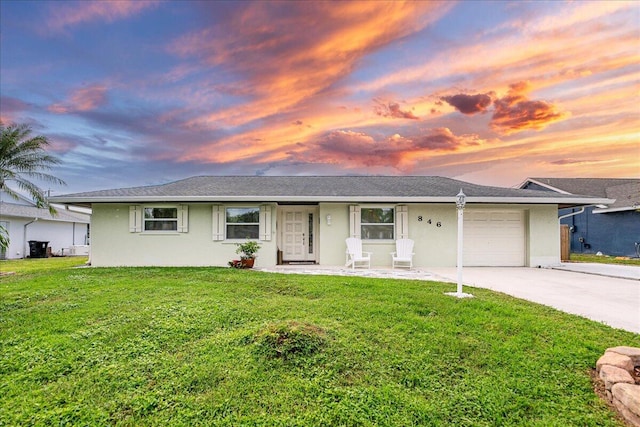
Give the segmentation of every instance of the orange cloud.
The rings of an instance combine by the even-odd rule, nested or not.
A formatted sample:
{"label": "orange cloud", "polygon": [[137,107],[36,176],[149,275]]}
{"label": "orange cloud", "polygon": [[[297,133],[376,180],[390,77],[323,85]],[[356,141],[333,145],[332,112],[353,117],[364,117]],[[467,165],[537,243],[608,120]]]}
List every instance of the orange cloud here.
{"label": "orange cloud", "polygon": [[68,101],[54,104],[48,107],[49,111],[54,113],[61,114],[94,110],[98,107],[106,103],[106,87],[102,85],[96,85],[76,90],[70,97]]}
{"label": "orange cloud", "polygon": [[[350,73],[364,56],[392,42],[422,29],[452,6],[448,3],[395,1],[391,2],[289,2],[278,3],[266,2],[247,3],[240,13],[233,14],[221,25],[188,35],[175,41],[169,48],[172,53],[184,57],[198,57],[211,66],[227,68],[229,72],[243,79],[243,83],[232,82],[219,86],[219,90],[240,93],[247,100],[238,105],[196,118],[191,124],[212,127],[239,125],[289,110],[298,104],[327,90]],[[301,32],[295,28],[305,28]]]}
{"label": "orange cloud", "polygon": [[564,119],[567,115],[566,113],[558,112],[553,104],[548,103],[544,101],[530,100],[525,97],[530,85],[526,82],[520,82],[510,85],[510,91],[505,96],[494,101],[495,110],[490,123],[491,128],[496,131],[506,135],[517,132],[530,129],[540,130],[550,124]]}
{"label": "orange cloud", "polygon": [[[533,133],[511,140],[504,140],[497,144],[485,145],[482,150],[465,152],[450,156],[446,153],[429,159],[425,166],[434,167],[445,164],[463,164],[476,169],[486,169],[491,165],[501,165],[486,173],[480,172],[474,178],[485,180],[490,178],[491,173],[499,173],[496,169],[513,170],[522,170],[522,180],[535,174],[541,176],[597,176],[621,177],[638,176],[638,156],[632,153],[638,153],[637,122],[629,122],[622,120],[614,120],[610,117],[604,118],[595,124],[586,119],[584,125],[573,116],[569,120],[576,123],[565,126],[552,133]],[[596,159],[598,163],[590,163]],[[526,159],[525,164],[520,161]]]}
{"label": "orange cloud", "polygon": [[159,4],[159,0],[119,0],[115,1],[96,1],[74,2],[70,5],[66,6],[62,6],[56,3],[52,4],[49,21],[46,26],[49,31],[54,33],[64,31],[68,28],[87,22],[103,21],[107,22],[111,22],[137,14],[144,10]]}

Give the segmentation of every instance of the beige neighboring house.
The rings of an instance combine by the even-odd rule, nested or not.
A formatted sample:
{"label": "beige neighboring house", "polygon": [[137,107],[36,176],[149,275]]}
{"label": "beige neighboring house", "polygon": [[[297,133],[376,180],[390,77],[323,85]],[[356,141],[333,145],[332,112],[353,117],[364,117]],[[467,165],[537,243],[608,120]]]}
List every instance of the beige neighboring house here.
{"label": "beige neighboring house", "polygon": [[58,214],[52,217],[48,209],[38,208],[32,201],[22,196],[17,200],[4,192],[0,192],[0,223],[8,232],[10,240],[9,247],[0,253],[0,259],[15,259],[29,257],[30,253],[29,241],[46,242],[53,255],[89,255],[90,221],[90,215],[85,211],[74,211],[64,205],[56,206]]}
{"label": "beige neighboring house", "polygon": [[262,244],[256,262],[256,267],[267,267],[282,263],[311,263],[329,266],[345,265],[346,237],[362,238],[364,251],[372,252],[371,267],[390,267],[396,239],[409,238],[415,241],[413,264],[418,268],[456,266],[457,225],[456,196],[461,189],[468,196],[464,215],[464,264],[468,266],[544,266],[558,264],[560,260],[558,209],[612,203],[610,199],[602,197],[579,196],[540,191],[483,186],[442,177],[412,176],[200,176],[160,185],[79,193],[51,197],[52,202],[79,205],[92,208],[92,266],[226,266],[229,261],[237,259],[236,244],[252,238]]}

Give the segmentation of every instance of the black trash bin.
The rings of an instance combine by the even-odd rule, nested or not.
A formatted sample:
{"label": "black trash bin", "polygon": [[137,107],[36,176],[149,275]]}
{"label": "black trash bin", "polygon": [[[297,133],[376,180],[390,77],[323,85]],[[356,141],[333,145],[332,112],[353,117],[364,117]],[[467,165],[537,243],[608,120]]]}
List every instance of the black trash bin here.
{"label": "black trash bin", "polygon": [[39,241],[29,240],[30,256],[32,258],[46,258],[47,254],[48,241]]}

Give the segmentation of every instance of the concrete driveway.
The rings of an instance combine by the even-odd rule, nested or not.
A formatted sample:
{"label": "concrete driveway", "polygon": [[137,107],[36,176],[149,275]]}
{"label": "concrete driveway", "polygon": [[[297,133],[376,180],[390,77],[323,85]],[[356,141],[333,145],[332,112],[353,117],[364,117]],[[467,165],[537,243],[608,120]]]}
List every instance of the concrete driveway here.
{"label": "concrete driveway", "polygon": [[[617,270],[626,272],[632,276],[628,278],[613,277],[609,274],[599,274],[596,265],[591,273],[585,266],[580,267],[583,271],[569,271],[570,266],[563,264],[562,269],[491,267],[466,267],[463,271],[463,284],[473,287],[484,288],[504,293],[519,298],[549,306],[565,312],[582,316],[608,325],[612,327],[640,333],[640,280],[635,279],[640,267],[631,267]],[[456,268],[428,269],[435,279],[456,283]],[[473,294],[473,288],[465,288],[464,292]]]}

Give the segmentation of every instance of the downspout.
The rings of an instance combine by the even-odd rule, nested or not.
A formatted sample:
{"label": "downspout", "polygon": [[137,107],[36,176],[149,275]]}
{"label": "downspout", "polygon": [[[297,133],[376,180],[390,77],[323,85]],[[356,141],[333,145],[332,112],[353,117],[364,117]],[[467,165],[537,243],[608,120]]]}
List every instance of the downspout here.
{"label": "downspout", "polygon": [[26,258],[26,254],[28,253],[27,244],[28,246],[27,237],[27,227],[31,224],[38,221],[37,217],[31,221],[27,223],[23,226],[23,241],[24,249],[23,258]]}
{"label": "downspout", "polygon": [[559,217],[558,218],[559,223],[562,219],[580,214],[584,212],[586,207],[582,206],[579,211],[563,215]]}

